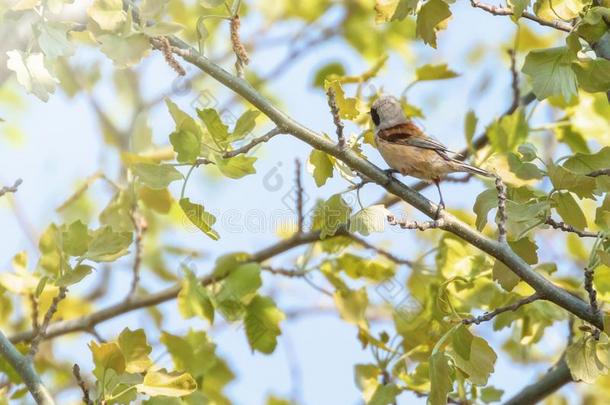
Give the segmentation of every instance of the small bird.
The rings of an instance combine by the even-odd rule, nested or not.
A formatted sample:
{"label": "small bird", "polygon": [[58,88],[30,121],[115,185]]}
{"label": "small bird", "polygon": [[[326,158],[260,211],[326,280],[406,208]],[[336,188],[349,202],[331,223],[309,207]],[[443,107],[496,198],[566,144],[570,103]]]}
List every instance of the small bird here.
{"label": "small bird", "polygon": [[428,136],[409,119],[405,115],[399,100],[392,96],[382,96],[373,103],[370,114],[376,128],[375,139],[378,150],[393,172],[397,172],[424,180],[433,182],[438,189],[440,200],[437,215],[445,206],[439,184],[440,180],[448,174],[458,172],[465,172],[488,177],[495,177],[492,173],[465,163],[449,155],[454,154],[438,141]]}

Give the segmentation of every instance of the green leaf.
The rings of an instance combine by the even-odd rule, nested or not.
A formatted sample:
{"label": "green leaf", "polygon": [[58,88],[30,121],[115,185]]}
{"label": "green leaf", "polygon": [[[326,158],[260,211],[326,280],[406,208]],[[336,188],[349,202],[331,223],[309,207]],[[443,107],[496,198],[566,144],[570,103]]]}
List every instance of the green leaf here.
{"label": "green leaf", "polygon": [[430,382],[430,395],[428,399],[428,405],[446,405],[448,394],[453,390],[453,381],[451,375],[451,369],[449,363],[449,357],[443,352],[439,351],[432,354],[430,358],[429,374]]}
{"label": "green leaf", "polygon": [[333,176],[334,167],[333,164],[333,157],[332,157],[324,152],[316,149],[313,149],[310,155],[308,169],[313,175],[316,185],[320,187],[325,184],[327,180]]}
{"label": "green leaf", "polygon": [[212,228],[216,221],[216,217],[205,210],[204,206],[191,202],[189,198],[184,198],[179,201],[179,204],[187,218],[205,234],[213,240],[218,240],[220,237],[218,233]]}
{"label": "green leaf", "polygon": [[69,225],[62,233],[63,251],[69,255],[74,256],[82,256],[87,252],[90,239],[87,226],[79,220]]}
{"label": "green leaf", "polygon": [[522,108],[518,108],[516,111],[509,115],[506,115],[497,120],[488,127],[487,134],[494,151],[501,152],[506,152],[514,150],[519,145],[527,138],[529,130],[528,124],[526,120],[525,113]]}
{"label": "green leaf", "polygon": [[257,295],[252,300],[247,306],[244,322],[246,333],[250,347],[254,351],[259,351],[266,354],[270,354],[274,351],[277,344],[277,338],[281,333],[279,326],[280,322],[285,319],[284,313],[278,309],[271,298]]}
{"label": "green leaf", "polygon": [[513,21],[517,21],[522,16],[523,12],[524,11],[529,7],[531,0],[510,0],[509,2],[512,6],[513,14],[511,17]]}
{"label": "green leaf", "polygon": [[378,205],[374,205],[363,209],[359,211],[351,217],[349,225],[349,232],[353,233],[357,232],[367,237],[370,233],[377,232],[382,232],[384,231],[387,218],[391,213],[382,203]]}
{"label": "green leaf", "polygon": [[221,256],[217,258],[214,269],[212,273],[212,276],[217,279],[220,278],[224,278],[228,273],[232,271],[236,268],[250,261],[251,257],[249,253],[243,252],[237,252],[235,253],[229,253]]}
{"label": "green leaf", "polygon": [[111,227],[105,226],[96,230],[91,233],[91,241],[87,253],[82,257],[98,262],[111,262],[128,253],[128,248],[132,241],[132,234],[129,232],[114,232]]}
{"label": "green leaf", "polygon": [[197,384],[190,374],[181,372],[169,372],[164,369],[154,371],[150,370],[145,375],[142,383],[136,385],[137,391],[144,394],[152,396],[159,396],[180,397],[188,395],[194,392],[197,388]]}
{"label": "green leaf", "polygon": [[143,19],[150,20],[155,20],[159,19],[162,15],[166,7],[167,3],[165,0],[143,0],[139,7],[140,15]]}
{"label": "green leaf", "polygon": [[593,193],[596,187],[596,182],[594,178],[575,173],[561,166],[557,166],[549,163],[548,168],[548,174],[555,190],[567,190],[573,192],[579,197],[593,199],[594,197]]}
{"label": "green leaf", "polygon": [[454,78],[459,76],[459,74],[449,69],[447,64],[441,64],[437,65],[427,64],[416,69],[416,80],[420,81],[441,80]]}
{"label": "green leaf", "polygon": [[340,226],[345,224],[348,222],[352,209],[343,199],[342,194],[335,194],[316,208],[314,222],[319,225],[319,229],[321,229],[320,239],[324,239],[330,236],[334,236]]}
{"label": "green leaf", "polygon": [[245,307],[255,295],[262,284],[260,273],[261,271],[259,263],[247,263],[238,266],[230,272],[223,282],[221,288],[217,293],[210,296],[214,305],[224,317],[231,321],[242,318]]}
{"label": "green leaf", "polygon": [[117,374],[122,374],[125,370],[126,365],[124,356],[119,346],[116,342],[104,343],[99,344],[93,341],[88,345],[92,353],[93,361],[95,368],[93,372],[100,381],[106,369],[113,369]]}
{"label": "green leaf", "polygon": [[572,377],[575,381],[582,381],[586,383],[594,383],[598,376],[607,372],[607,369],[602,360],[598,356],[598,344],[592,335],[584,335],[567,348],[565,358],[571,373]]}
{"label": "green leaf", "polygon": [[472,147],[472,142],[477,126],[478,122],[478,118],[473,110],[469,110],[465,117],[464,124],[464,131],[467,144],[470,150]]}
{"label": "green leaf", "polygon": [[527,162],[522,161],[517,155],[510,151],[507,155],[507,159],[509,166],[510,171],[515,174],[515,176],[521,179],[528,180],[537,179],[541,179],[545,175],[535,164]]}
{"label": "green leaf", "polygon": [[574,55],[565,47],[557,47],[553,48],[540,50],[534,50],[529,53],[526,58],[522,70],[525,74],[531,77],[534,94],[540,100],[553,96],[558,95],[562,96],[565,101],[569,102],[577,93],[576,75],[570,65]]}
{"label": "green leaf", "polygon": [[93,271],[93,267],[88,265],[80,264],[73,269],[66,272],[60,277],[56,280],[54,284],[59,287],[67,287],[71,285],[76,284],[83,279]]}
{"label": "green leaf", "polygon": [[507,226],[508,232],[518,238],[522,237],[526,233],[538,225],[542,224],[550,214],[550,205],[549,201],[537,201],[533,199],[525,203],[508,200],[506,206]]}
{"label": "green leaf", "polygon": [[171,356],[176,369],[183,370],[187,372],[197,379],[213,368],[218,362],[215,352],[216,348],[215,344],[211,342],[207,335],[204,331],[190,331],[187,336],[183,337],[170,334],[166,332],[162,332],[160,340],[166,347]]}
{"label": "green leaf", "polygon": [[98,36],[97,39],[101,44],[100,48],[103,53],[114,62],[115,66],[120,69],[130,67],[136,64],[150,52],[151,46],[148,38],[145,34],[135,33],[128,36],[119,36],[110,34]]}
{"label": "green leaf", "polygon": [[437,46],[436,32],[438,28],[439,24],[451,17],[451,12],[447,3],[441,0],[428,0],[421,8],[418,13],[416,21],[416,35],[424,41],[424,43],[436,48]]}
{"label": "green leaf", "polygon": [[331,62],[319,68],[314,75],[312,86],[320,88],[324,88],[325,81],[340,77],[346,74],[345,68],[341,62]]}
{"label": "green leaf", "polygon": [[194,162],[199,155],[201,147],[201,138],[196,134],[186,130],[179,130],[170,134],[169,138],[174,150],[177,154],[177,161],[182,163],[187,162]]}
{"label": "green leaf", "polygon": [[26,56],[24,53],[18,50],[14,50],[6,52],[8,59],[6,63],[7,68],[15,72],[18,82],[25,88],[27,92],[33,94],[41,100],[47,102],[50,94],[54,93],[57,80],[50,73],[45,66],[44,61],[44,57],[42,53],[31,53]]}
{"label": "green leaf", "polygon": [[599,227],[605,232],[610,232],[610,194],[606,194],[606,195],[601,206],[596,209],[595,224]]}
{"label": "green leaf", "polygon": [[335,99],[339,112],[340,118],[347,119],[351,120],[356,118],[359,114],[358,107],[358,100],[355,98],[346,98],[345,93],[343,89],[339,80],[333,80],[326,80],[324,86],[325,90],[332,88],[335,94]]}
{"label": "green leaf", "polygon": [[155,36],[164,36],[176,34],[183,30],[184,26],[180,24],[172,22],[159,21],[152,25],[147,25],[142,27],[142,32],[148,36],[154,37]]}
{"label": "green leaf", "polygon": [[358,279],[363,277],[374,282],[380,282],[388,279],[394,276],[396,269],[394,265],[390,265],[383,262],[378,259],[367,259],[351,253],[345,253],[337,259],[338,268],[342,270],[350,277],[354,279]]}
{"label": "green leaf", "polygon": [[530,143],[525,143],[520,145],[519,144],[518,151],[521,155],[521,160],[526,162],[530,162],[536,159],[537,157],[537,150],[535,146]]}
{"label": "green leaf", "polygon": [[476,385],[482,386],[486,385],[489,377],[494,370],[494,366],[497,356],[493,349],[488,344],[485,340],[477,336],[474,336],[472,342],[470,358],[466,359],[453,349],[451,355],[457,368],[458,368],[466,374],[471,382]]}
{"label": "green leaf", "polygon": [[593,171],[610,167],[610,147],[605,146],[597,152],[592,154],[586,153],[577,153],[564,161],[563,167],[579,174],[587,174]]}
{"label": "green leaf", "polygon": [[38,25],[39,30],[38,39],[38,45],[47,58],[54,59],[61,56],[68,56],[72,55],[74,51],[74,47],[68,39],[67,34],[70,28],[67,24],[60,22],[46,22]]}
{"label": "green leaf", "polygon": [[216,161],[216,165],[223,175],[233,179],[238,179],[250,174],[256,173],[256,169],[254,168],[254,164],[258,158],[241,154],[240,155],[227,159],[219,157]]}
{"label": "green leaf", "polygon": [[610,90],[610,60],[599,58],[600,59],[592,60],[580,61],[572,66],[577,78],[579,86],[586,91],[591,92],[606,92]]}
{"label": "green leaf", "polygon": [[40,236],[39,245],[38,245],[41,255],[38,266],[49,273],[55,274],[59,274],[63,259],[60,241],[61,234],[59,228],[54,224],[50,224]]}
{"label": "green leaf", "polygon": [[570,192],[557,192],[552,195],[552,201],[555,208],[565,223],[571,225],[577,229],[584,230],[587,226],[587,221],[585,216],[580,207]]}
{"label": "green leaf", "polygon": [[132,332],[129,328],[125,328],[118,337],[118,343],[125,359],[125,371],[129,373],[142,373],[149,369],[153,363],[149,356],[152,351],[152,347],[148,344],[144,329],[138,329]]}
{"label": "green leaf", "polygon": [[481,400],[485,403],[497,402],[500,401],[503,395],[504,391],[499,389],[497,389],[491,386],[487,386],[489,387],[482,388],[480,391],[480,396]]}
{"label": "green leaf", "polygon": [[223,0],[199,0],[199,4],[200,3],[202,7],[209,8],[214,8],[222,4],[223,4]]}
{"label": "green leaf", "polygon": [[471,350],[474,337],[465,325],[461,325],[453,332],[452,337],[452,344],[453,350],[465,360],[469,360],[471,355]]}
{"label": "green leaf", "polygon": [[369,302],[367,292],[365,288],[361,288],[357,290],[336,290],[333,295],[336,306],[342,319],[349,323],[356,325],[360,328],[364,329],[368,329],[368,323],[366,319],[365,314]]}
{"label": "green leaf", "polygon": [[89,15],[99,26],[102,30],[113,31],[117,30],[126,20],[126,14],[123,8],[123,4],[121,0],[94,0],[88,10]]}
{"label": "green leaf", "polygon": [[134,229],[131,217],[134,203],[134,196],[131,190],[119,190],[99,215],[100,223],[103,225],[108,225],[116,232],[130,232]]}
{"label": "green leaf", "polygon": [[388,405],[396,403],[396,397],[400,394],[401,390],[396,384],[379,384],[373,394],[369,401],[366,402],[366,405]]}
{"label": "green leaf", "polygon": [[511,270],[503,263],[496,259],[492,271],[492,277],[494,281],[498,282],[503,289],[508,292],[512,291],[517,284],[521,281],[520,277]]}
{"label": "green leaf", "polygon": [[214,308],[205,288],[201,284],[201,283],[190,269],[184,268],[184,274],[185,276],[182,282],[182,286],[177,298],[178,309],[182,316],[187,319],[196,316],[207,319],[212,324],[214,320]]}
{"label": "green leaf", "polygon": [[183,179],[182,174],[173,166],[165,164],[141,163],[137,163],[132,168],[134,173],[144,185],[152,189],[156,189],[158,190],[167,188],[168,185],[174,181],[181,180]]}
{"label": "green leaf", "polygon": [[232,142],[240,140],[247,136],[255,128],[256,124],[256,119],[260,114],[260,112],[256,110],[248,110],[241,115],[236,122],[235,127],[232,134],[230,135],[229,140]]}
{"label": "green leaf", "polygon": [[491,210],[497,207],[498,201],[497,197],[497,193],[495,189],[488,189],[479,194],[476,199],[473,207],[473,211],[476,215],[476,219],[475,224],[478,231],[482,231],[488,221],[488,215]]}
{"label": "green leaf", "polygon": [[208,131],[218,146],[219,146],[223,149],[226,147],[229,134],[228,128],[223,122],[220,116],[216,110],[212,108],[208,108],[204,109],[198,109],[197,113],[199,117],[204,123]]}
{"label": "green leaf", "polygon": [[146,207],[151,209],[160,214],[168,214],[171,208],[174,201],[171,195],[167,189],[157,190],[152,189],[145,186],[141,186],[138,190],[138,195],[139,199],[143,202]]}

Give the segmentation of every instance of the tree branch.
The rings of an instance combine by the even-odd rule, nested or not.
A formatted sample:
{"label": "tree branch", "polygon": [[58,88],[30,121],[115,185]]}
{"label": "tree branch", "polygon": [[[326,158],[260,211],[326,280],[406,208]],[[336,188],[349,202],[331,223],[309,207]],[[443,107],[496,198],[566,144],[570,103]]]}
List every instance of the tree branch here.
{"label": "tree branch", "polygon": [[[343,162],[355,171],[365,176],[431,218],[436,216],[437,206],[416,191],[398,181],[387,182],[386,173],[351,150],[342,148],[294,120],[276,107],[253,88],[245,81],[232,75],[205,57],[200,55],[190,46],[176,37],[169,37],[171,45],[182,50],[181,54],[186,61],[196,66],[227,87],[240,95],[266,115],[280,128],[307,143],[314,148],[325,152]],[[447,212],[441,212],[441,218],[444,222],[441,228],[454,234],[499,260],[546,299],[562,307],[582,319],[599,327],[603,324],[601,317],[593,313],[586,302],[560,287],[555,285],[534,270],[519,256],[507,246],[489,238],[473,229]]]}
{"label": "tree branch", "polygon": [[37,404],[42,405],[54,405],[54,401],[50,394],[42,382],[39,376],[34,369],[31,359],[21,354],[0,330],[0,353],[19,375],[27,387]]}
{"label": "tree branch", "polygon": [[526,387],[514,396],[506,401],[504,405],[531,405],[536,404],[540,401],[560,388],[564,385],[572,381],[571,373],[564,359],[562,359],[538,381]]}
{"label": "tree branch", "polygon": [[[571,32],[573,28],[571,24],[560,21],[550,21],[544,20],[533,14],[529,12],[525,11],[521,14],[523,18],[533,21],[541,25],[557,29],[566,32]],[[472,7],[478,8],[496,16],[511,16],[514,14],[512,9],[507,7],[501,7],[488,4],[480,2],[481,1],[471,0]]]}
{"label": "tree branch", "polygon": [[[92,331],[95,326],[108,320],[132,311],[143,308],[157,305],[176,298],[181,289],[181,285],[177,284],[159,292],[128,301],[123,301],[88,315],[76,319],[58,322],[50,324],[43,338],[48,339],[74,332]],[[269,247],[252,254],[250,258],[250,262],[261,262],[299,246],[320,240],[320,231],[293,235],[290,239],[283,240]],[[14,343],[32,340],[36,335],[33,329],[12,335],[9,340]],[[210,285],[221,280],[217,277],[206,276],[200,279],[203,286]]]}
{"label": "tree branch", "polygon": [[269,131],[264,135],[260,137],[256,138],[249,143],[241,147],[227,152],[223,154],[223,158],[229,158],[234,157],[240,154],[246,153],[259,144],[268,141],[275,136],[284,133],[280,128],[276,127]]}
{"label": "tree branch", "polygon": [[333,118],[333,121],[336,127],[336,133],[338,141],[338,146],[342,148],[345,146],[345,139],[343,131],[344,129],[344,125],[341,119],[339,111],[339,107],[337,106],[336,99],[335,91],[331,86],[327,91],[328,104]]}
{"label": "tree branch", "polygon": [[463,320],[462,323],[466,325],[475,324],[479,324],[488,321],[492,319],[496,316],[502,313],[510,311],[515,311],[522,306],[526,305],[535,301],[541,299],[541,297],[537,292],[531,295],[518,301],[513,304],[498,308],[490,312],[486,312],[480,316]]}
{"label": "tree branch", "polygon": [[0,197],[8,193],[13,193],[17,192],[18,188],[22,183],[22,179],[18,179],[14,182],[13,186],[5,186],[1,188],[0,189]]}
{"label": "tree branch", "polygon": [[607,169],[602,169],[593,171],[587,174],[586,175],[586,176],[591,177],[597,177],[606,175],[610,175],[610,168],[605,168]]}
{"label": "tree branch", "polygon": [[582,231],[575,228],[571,225],[569,225],[563,222],[555,221],[552,217],[548,217],[545,222],[545,224],[549,225],[553,228],[561,230],[565,232],[574,233],[581,237],[592,237],[596,238],[600,235],[594,232]]}

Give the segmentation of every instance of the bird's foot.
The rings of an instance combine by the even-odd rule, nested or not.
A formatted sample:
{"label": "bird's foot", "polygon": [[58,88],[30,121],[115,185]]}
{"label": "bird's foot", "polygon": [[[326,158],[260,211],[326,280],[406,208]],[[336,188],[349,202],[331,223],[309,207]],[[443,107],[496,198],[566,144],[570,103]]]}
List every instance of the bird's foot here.
{"label": "bird's foot", "polygon": [[384,185],[387,186],[395,179],[393,175],[401,172],[395,169],[387,169],[383,172],[389,177]]}
{"label": "bird's foot", "polygon": [[441,201],[438,205],[437,208],[434,219],[435,221],[439,219],[440,217],[441,212],[446,209],[444,202]]}

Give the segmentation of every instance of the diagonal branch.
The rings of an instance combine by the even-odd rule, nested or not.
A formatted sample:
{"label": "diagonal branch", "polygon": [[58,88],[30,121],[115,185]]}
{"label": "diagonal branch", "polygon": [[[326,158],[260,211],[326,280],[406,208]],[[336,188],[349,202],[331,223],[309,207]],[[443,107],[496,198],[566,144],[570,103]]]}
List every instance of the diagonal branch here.
{"label": "diagonal branch", "polygon": [[[58,322],[50,324],[44,335],[44,339],[48,339],[75,332],[91,331],[97,325],[113,318],[135,310],[157,305],[176,298],[181,289],[181,285],[177,284],[159,292],[130,300],[126,300],[80,318]],[[258,251],[250,256],[250,262],[262,262],[296,247],[320,240],[320,231],[306,233],[296,234],[290,238],[279,242],[267,248]],[[12,335],[9,340],[14,343],[32,340],[38,334],[31,330]],[[199,280],[205,286],[221,281],[219,277],[205,276]]]}
{"label": "diagonal branch", "polygon": [[256,138],[247,144],[241,147],[227,152],[223,154],[223,158],[229,158],[237,156],[237,155],[246,153],[259,144],[263,143],[268,141],[275,136],[283,133],[282,129],[276,127],[269,131],[264,135],[260,137]]}
{"label": "diagonal branch", "polygon": [[[435,218],[438,207],[418,192],[398,181],[387,182],[386,173],[353,151],[338,146],[322,136],[297,122],[280,110],[243,80],[234,76],[205,57],[200,55],[190,46],[175,36],[169,38],[172,46],[181,49],[180,53],[186,61],[194,65],[227,87],[240,95],[266,115],[280,128],[316,149],[323,151],[343,162],[355,171],[365,176],[431,218]],[[447,212],[441,212],[441,218],[444,223],[440,228],[454,234],[499,260],[546,299],[567,310],[582,319],[599,327],[603,325],[601,317],[593,313],[587,303],[560,287],[555,285],[540,274],[536,272],[518,255],[504,244],[492,239],[477,231]]]}
{"label": "diagonal branch", "polygon": [[504,405],[532,405],[537,403],[557,390],[566,384],[572,381],[571,373],[564,359],[562,359],[538,381],[532,384],[527,386],[522,390],[511,398],[502,404]]}
{"label": "diagonal branch", "polygon": [[[535,22],[540,25],[549,27],[566,32],[571,32],[573,28],[571,24],[561,21],[548,21],[540,18],[534,14],[523,10],[522,17]],[[512,16],[514,13],[512,9],[508,7],[501,7],[488,4],[475,0],[471,0],[472,7],[478,8],[496,16]]]}
{"label": "diagonal branch", "polygon": [[8,193],[13,193],[17,192],[18,187],[21,185],[22,181],[21,179],[17,179],[14,183],[13,186],[5,186],[1,188],[0,189],[0,197]]}
{"label": "diagonal branch", "polygon": [[42,382],[39,375],[36,372],[33,366],[31,359],[21,354],[0,330],[0,354],[14,369],[19,375],[27,387],[37,404],[42,405],[54,405],[54,401],[50,394]]}
{"label": "diagonal branch", "polygon": [[513,304],[498,308],[492,311],[487,312],[480,316],[463,320],[462,323],[466,325],[475,324],[477,325],[483,322],[489,321],[498,315],[502,313],[511,311],[515,311],[521,307],[537,300],[541,299],[541,297],[537,292],[531,295],[518,301]]}
{"label": "diagonal branch", "polygon": [[545,220],[545,224],[549,225],[553,228],[566,232],[570,233],[574,233],[581,237],[591,237],[595,238],[599,237],[599,233],[595,232],[583,231],[577,229],[570,225],[563,222],[557,221],[550,217]]}

